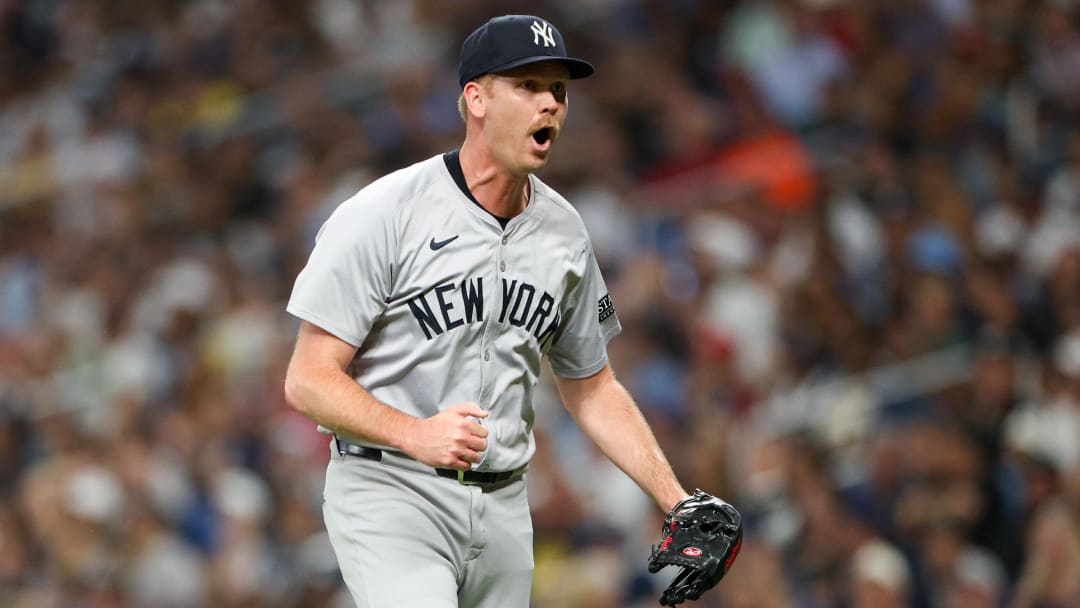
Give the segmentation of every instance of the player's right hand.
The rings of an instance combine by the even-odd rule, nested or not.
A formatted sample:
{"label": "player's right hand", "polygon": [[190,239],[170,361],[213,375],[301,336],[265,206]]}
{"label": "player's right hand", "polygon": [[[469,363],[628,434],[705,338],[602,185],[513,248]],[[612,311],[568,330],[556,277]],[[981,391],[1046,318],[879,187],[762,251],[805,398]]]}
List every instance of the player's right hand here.
{"label": "player's right hand", "polygon": [[488,430],[478,421],[488,416],[488,412],[474,402],[464,402],[448,408],[429,418],[418,420],[405,440],[404,451],[418,461],[437,468],[447,468],[467,471],[473,463],[481,462],[482,453],[487,447]]}

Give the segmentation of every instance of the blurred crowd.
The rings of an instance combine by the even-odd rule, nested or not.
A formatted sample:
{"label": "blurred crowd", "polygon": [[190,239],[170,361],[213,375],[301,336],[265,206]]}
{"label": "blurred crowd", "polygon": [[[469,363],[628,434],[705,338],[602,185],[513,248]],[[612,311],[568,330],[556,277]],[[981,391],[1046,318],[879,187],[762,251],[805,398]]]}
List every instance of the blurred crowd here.
{"label": "blurred crowd", "polygon": [[[282,380],[297,325],[283,307],[321,223],[336,205],[380,174],[459,146],[464,132],[455,108],[457,52],[463,36],[493,15],[516,12],[544,15],[560,28],[572,53],[596,64],[596,77],[572,83],[568,126],[542,178],[565,194],[585,218],[625,331],[609,347],[614,369],[639,402],[685,486],[704,488],[737,504],[747,520],[745,548],[728,577],[698,604],[704,608],[967,607],[1061,608],[1080,605],[1080,3],[1070,0],[555,0],[542,2],[322,0],[0,0],[0,605],[21,608],[349,607],[320,518],[327,438],[283,403]],[[540,450],[527,475],[536,531],[535,607],[651,607],[667,579],[644,570],[663,515],[574,429],[545,378],[536,423]]]}

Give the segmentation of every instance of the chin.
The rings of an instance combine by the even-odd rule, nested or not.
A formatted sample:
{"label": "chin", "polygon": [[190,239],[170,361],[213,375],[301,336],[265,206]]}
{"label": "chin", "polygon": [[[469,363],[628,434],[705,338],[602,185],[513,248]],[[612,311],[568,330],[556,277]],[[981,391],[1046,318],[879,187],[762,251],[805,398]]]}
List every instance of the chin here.
{"label": "chin", "polygon": [[532,173],[538,171],[544,168],[547,163],[547,159],[543,159],[533,163],[527,167],[527,172]]}
{"label": "chin", "polygon": [[527,171],[531,173],[541,169],[547,164],[550,155],[547,153],[540,155],[534,153],[529,155],[524,164]]}

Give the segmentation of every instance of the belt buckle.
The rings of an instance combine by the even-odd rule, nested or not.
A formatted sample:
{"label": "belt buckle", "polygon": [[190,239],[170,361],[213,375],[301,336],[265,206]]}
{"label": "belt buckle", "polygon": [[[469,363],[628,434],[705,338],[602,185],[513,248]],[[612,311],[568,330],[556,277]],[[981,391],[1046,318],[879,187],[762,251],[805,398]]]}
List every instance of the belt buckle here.
{"label": "belt buckle", "polygon": [[457,479],[459,483],[464,486],[479,486],[484,484],[480,481],[474,481],[466,480],[464,477],[466,471],[462,470],[457,470]]}

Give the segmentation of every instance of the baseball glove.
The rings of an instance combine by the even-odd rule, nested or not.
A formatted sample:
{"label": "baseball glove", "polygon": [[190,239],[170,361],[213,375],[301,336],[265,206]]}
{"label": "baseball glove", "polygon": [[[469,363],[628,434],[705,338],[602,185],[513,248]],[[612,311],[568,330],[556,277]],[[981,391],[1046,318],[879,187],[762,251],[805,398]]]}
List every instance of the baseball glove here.
{"label": "baseball glove", "polygon": [[686,600],[697,600],[704,592],[717,584],[733,564],[741,548],[742,536],[741,515],[732,505],[697,488],[691,496],[678,503],[666,516],[660,544],[653,547],[648,566],[650,572],[654,574],[670,564],[682,569],[660,596],[660,605],[674,606]]}

